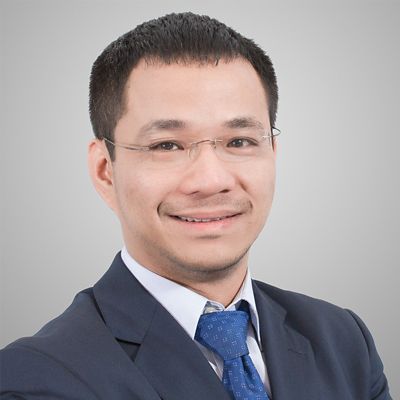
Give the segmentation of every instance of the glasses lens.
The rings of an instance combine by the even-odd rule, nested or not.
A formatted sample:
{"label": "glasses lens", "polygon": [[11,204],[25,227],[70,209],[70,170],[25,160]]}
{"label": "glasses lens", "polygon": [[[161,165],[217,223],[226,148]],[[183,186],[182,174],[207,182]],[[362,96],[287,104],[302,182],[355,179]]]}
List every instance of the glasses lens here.
{"label": "glasses lens", "polygon": [[217,144],[218,155],[222,160],[235,162],[248,161],[265,156],[272,150],[271,143],[271,139],[257,132],[246,132],[245,134],[228,136],[223,139],[222,141]]}
{"label": "glasses lens", "polygon": [[158,166],[165,167],[178,165],[182,164],[186,162],[188,158],[186,146],[178,142],[167,141],[165,142],[161,142],[156,145],[152,145],[149,149],[149,151],[152,163]]}
{"label": "glasses lens", "polygon": [[263,135],[260,131],[241,131],[240,134],[234,134],[214,139],[206,139],[201,141],[190,143],[184,143],[176,141],[165,141],[149,146],[148,155],[152,165],[157,168],[168,168],[187,164],[192,160],[196,159],[203,145],[211,145],[221,161],[234,162],[250,161],[260,157],[265,157],[273,153],[272,140],[270,134]]}

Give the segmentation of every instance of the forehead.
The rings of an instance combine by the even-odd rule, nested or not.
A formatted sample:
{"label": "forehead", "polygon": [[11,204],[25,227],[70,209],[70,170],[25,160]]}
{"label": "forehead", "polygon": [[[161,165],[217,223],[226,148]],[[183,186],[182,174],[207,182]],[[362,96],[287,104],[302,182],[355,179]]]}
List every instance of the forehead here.
{"label": "forehead", "polygon": [[252,118],[267,127],[269,123],[267,97],[260,78],[250,63],[242,59],[237,59],[230,61],[220,60],[218,64],[187,64],[173,63],[168,65],[160,63],[148,63],[143,60],[131,71],[125,90],[125,112],[117,125],[116,133],[128,129],[132,132],[155,120],[177,120],[184,121],[186,125],[201,129],[210,128],[244,116]]}

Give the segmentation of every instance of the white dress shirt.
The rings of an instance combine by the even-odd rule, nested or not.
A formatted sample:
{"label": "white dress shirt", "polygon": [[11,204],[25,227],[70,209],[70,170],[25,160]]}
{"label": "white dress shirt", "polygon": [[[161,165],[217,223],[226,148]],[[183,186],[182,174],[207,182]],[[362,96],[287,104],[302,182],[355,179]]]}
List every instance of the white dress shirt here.
{"label": "white dress shirt", "polygon": [[[193,340],[195,335],[199,318],[204,312],[217,311],[235,311],[243,299],[248,303],[249,307],[251,322],[249,325],[247,337],[247,344],[250,356],[260,376],[269,395],[271,394],[269,381],[267,371],[261,350],[261,345],[258,315],[255,302],[250,273],[249,270],[247,274],[241,288],[232,303],[227,308],[217,302],[209,300],[201,295],[177,283],[163,277],[147,269],[136,262],[129,254],[125,246],[121,252],[122,259],[127,267],[136,278],[145,288],[176,320]],[[220,357],[196,341],[195,341],[220,379],[222,380],[223,370],[223,362]]]}

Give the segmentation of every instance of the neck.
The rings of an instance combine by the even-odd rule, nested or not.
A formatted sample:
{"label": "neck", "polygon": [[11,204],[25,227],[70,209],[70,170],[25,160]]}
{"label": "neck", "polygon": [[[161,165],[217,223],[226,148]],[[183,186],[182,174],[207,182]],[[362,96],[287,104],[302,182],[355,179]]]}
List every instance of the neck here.
{"label": "neck", "polygon": [[148,264],[143,264],[150,270],[155,273],[179,284],[197,293],[210,300],[220,303],[225,307],[232,303],[241,288],[247,273],[247,264],[248,254],[246,253],[241,259],[234,264],[218,271],[199,271],[177,269],[175,268],[170,269],[165,266],[162,270],[155,268]]}
{"label": "neck", "polygon": [[223,278],[218,280],[207,282],[180,282],[173,279],[176,282],[186,287],[208,299],[219,303],[226,307],[233,301],[240,290],[246,277],[247,268],[245,265],[244,268],[236,268],[235,271],[232,271]]}
{"label": "neck", "polygon": [[154,260],[147,257],[141,257],[140,252],[135,252],[134,249],[127,248],[129,254],[141,265],[153,272],[165,278],[175,282],[195,292],[212,301],[218,302],[226,307],[232,302],[239,291],[245,279],[247,271],[248,251],[229,264],[220,267],[216,270],[211,267],[189,265],[181,262],[176,259],[169,260],[165,255],[161,260]]}

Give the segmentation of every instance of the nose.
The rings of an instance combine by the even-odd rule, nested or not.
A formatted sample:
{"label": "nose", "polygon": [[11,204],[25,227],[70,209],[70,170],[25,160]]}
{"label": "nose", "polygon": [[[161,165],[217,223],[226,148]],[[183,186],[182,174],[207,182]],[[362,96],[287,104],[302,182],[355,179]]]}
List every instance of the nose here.
{"label": "nose", "polygon": [[195,157],[192,158],[189,165],[184,173],[183,177],[180,184],[180,190],[187,195],[197,193],[205,196],[209,196],[215,194],[232,190],[235,184],[235,177],[232,170],[229,169],[230,166],[226,162],[219,160],[212,142],[199,144],[195,152]]}

